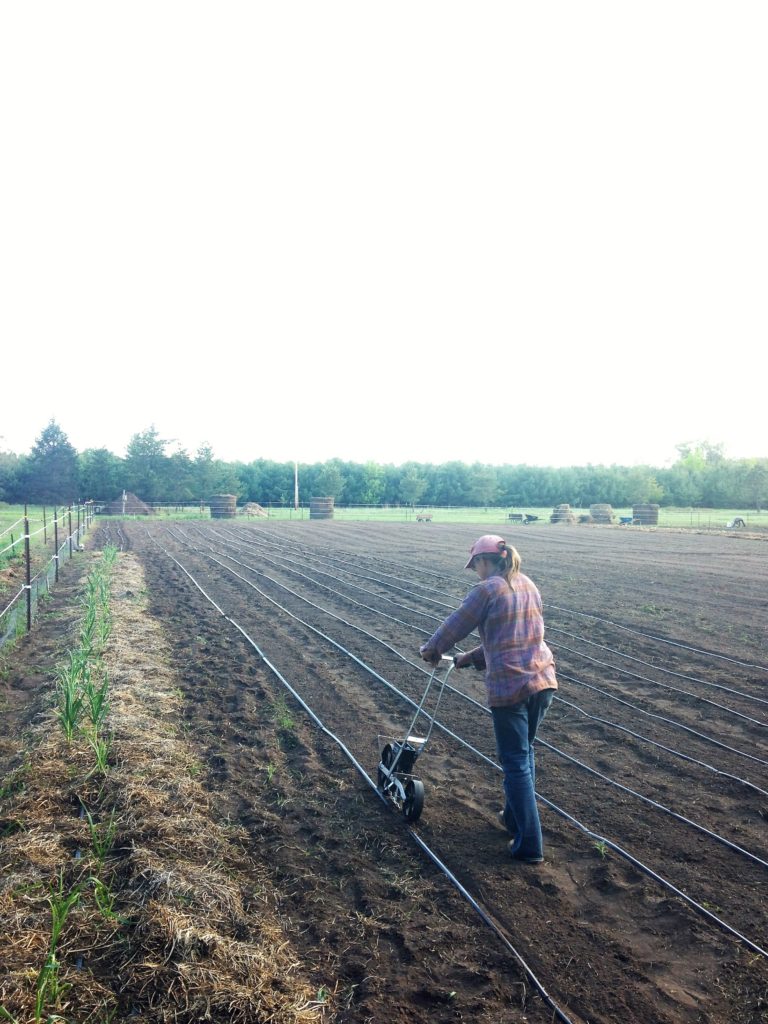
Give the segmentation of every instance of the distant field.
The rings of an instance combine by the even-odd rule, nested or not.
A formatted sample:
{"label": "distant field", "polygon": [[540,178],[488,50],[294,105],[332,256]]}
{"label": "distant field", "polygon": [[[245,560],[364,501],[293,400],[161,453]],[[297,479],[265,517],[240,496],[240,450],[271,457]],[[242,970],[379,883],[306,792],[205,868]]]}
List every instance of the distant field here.
{"label": "distant field", "polygon": [[[509,513],[536,516],[537,520],[526,525],[530,529],[550,525],[551,507],[526,506],[516,507],[442,507],[418,506],[414,509],[402,506],[351,506],[337,505],[334,511],[334,520],[386,522],[416,522],[418,517],[431,516],[431,521],[445,523],[473,523],[491,526],[510,525]],[[658,526],[669,528],[723,529],[734,519],[742,519],[746,529],[755,528],[768,529],[768,510],[757,513],[751,509],[660,508]],[[22,528],[19,522],[25,512],[23,506],[0,504],[0,551],[10,543],[11,533],[16,543],[16,555],[22,554]],[[153,505],[156,516],[171,519],[210,519],[210,509],[197,503],[181,504]],[[291,506],[264,505],[264,509],[270,520],[309,520],[309,508],[304,506],[296,510]],[[43,543],[43,506],[28,506],[33,545]],[[632,509],[616,507],[614,511],[616,524],[632,515]],[[45,508],[48,539],[50,545],[53,517],[52,507]],[[576,517],[588,514],[589,510],[574,507],[572,511]],[[0,556],[0,567],[9,555]],[[127,519],[141,519],[141,516],[126,516]]]}

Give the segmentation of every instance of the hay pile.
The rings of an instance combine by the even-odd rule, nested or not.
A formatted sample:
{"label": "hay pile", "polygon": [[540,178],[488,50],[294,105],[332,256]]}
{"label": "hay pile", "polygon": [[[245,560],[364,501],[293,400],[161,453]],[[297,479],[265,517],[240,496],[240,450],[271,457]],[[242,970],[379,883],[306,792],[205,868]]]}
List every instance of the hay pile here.
{"label": "hay pile", "polygon": [[550,517],[550,523],[565,523],[572,524],[576,522],[576,516],[571,510],[570,504],[565,503],[555,506]]}
{"label": "hay pile", "polygon": [[[126,1019],[136,1016],[150,1024],[271,1021],[275,1024],[310,1024],[322,1014],[280,923],[267,871],[244,857],[237,826],[225,828],[216,821],[193,754],[173,724],[181,721],[181,697],[172,667],[173,660],[158,624],[146,615],[143,572],[128,553],[118,561],[113,588],[114,627],[107,665],[111,681],[108,729],[114,735],[106,778],[93,776],[93,750],[82,734],[68,746],[51,709],[40,716],[27,763],[5,782],[0,833],[0,1005],[18,1021],[34,1020],[36,992],[49,949],[52,897],[56,890],[80,893],[64,924],[57,953],[57,988],[46,1001],[45,1011],[71,1021]],[[106,855],[97,856],[93,829],[79,807],[87,808],[97,833],[104,837],[112,820],[116,831]]]}
{"label": "hay pile", "polygon": [[125,501],[121,495],[105,507],[105,513],[112,515],[150,515],[154,514],[152,508],[134,494],[127,491]]}
{"label": "hay pile", "polygon": [[247,502],[240,510],[240,514],[252,517],[268,517],[267,511],[259,504],[255,502]]}

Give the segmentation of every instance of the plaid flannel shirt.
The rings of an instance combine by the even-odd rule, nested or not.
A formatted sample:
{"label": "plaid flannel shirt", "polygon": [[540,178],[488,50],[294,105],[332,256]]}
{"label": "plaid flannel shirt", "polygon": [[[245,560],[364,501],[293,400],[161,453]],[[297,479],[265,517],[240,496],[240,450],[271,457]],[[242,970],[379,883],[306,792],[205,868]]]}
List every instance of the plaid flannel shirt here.
{"label": "plaid flannel shirt", "polygon": [[502,576],[492,576],[481,582],[471,590],[460,607],[446,619],[421,649],[442,654],[477,629],[483,645],[470,652],[474,668],[484,669],[488,703],[490,707],[501,707],[515,704],[544,689],[557,689],[554,660],[551,650],[543,640],[544,628],[540,593],[534,583],[522,573],[512,576],[511,588]]}

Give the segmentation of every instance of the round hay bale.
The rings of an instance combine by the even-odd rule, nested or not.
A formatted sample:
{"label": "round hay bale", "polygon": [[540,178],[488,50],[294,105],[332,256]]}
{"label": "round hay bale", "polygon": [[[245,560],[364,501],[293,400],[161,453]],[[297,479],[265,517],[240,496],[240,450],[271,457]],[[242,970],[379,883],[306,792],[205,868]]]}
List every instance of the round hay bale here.
{"label": "round hay bale", "polygon": [[236,495],[226,494],[220,494],[216,495],[212,495],[209,500],[211,519],[236,518]]}
{"label": "round hay bale", "polygon": [[633,506],[633,520],[640,525],[658,525],[659,513],[660,505],[652,503],[637,504]]}
{"label": "round hay bale", "polygon": [[310,499],[310,519],[332,519],[334,515],[334,497],[314,497]]}
{"label": "round hay bale", "polygon": [[615,515],[611,505],[607,503],[595,503],[590,506],[590,514],[594,522],[604,524],[609,524],[615,521]]}

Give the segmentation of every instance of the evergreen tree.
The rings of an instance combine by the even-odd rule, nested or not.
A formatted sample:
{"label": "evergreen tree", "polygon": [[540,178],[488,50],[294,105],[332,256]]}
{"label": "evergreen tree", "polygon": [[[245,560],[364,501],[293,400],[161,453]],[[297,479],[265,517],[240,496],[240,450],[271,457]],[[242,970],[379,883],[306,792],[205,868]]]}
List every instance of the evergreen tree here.
{"label": "evergreen tree", "polygon": [[26,462],[24,476],[27,500],[39,503],[70,503],[78,499],[78,463],[77,452],[59,425],[52,418],[36,441]]}

